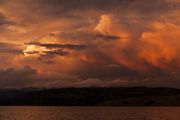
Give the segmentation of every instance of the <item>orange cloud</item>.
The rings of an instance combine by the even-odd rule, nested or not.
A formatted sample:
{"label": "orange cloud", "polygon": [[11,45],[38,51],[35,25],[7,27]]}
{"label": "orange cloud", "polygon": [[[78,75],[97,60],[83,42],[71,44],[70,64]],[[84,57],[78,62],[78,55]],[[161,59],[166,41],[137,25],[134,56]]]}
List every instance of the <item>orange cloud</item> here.
{"label": "orange cloud", "polygon": [[131,33],[125,30],[121,24],[116,23],[112,16],[106,15],[102,15],[100,20],[96,27],[95,26],[95,31],[96,31],[102,34],[106,35],[110,35],[119,36],[119,39],[112,41],[106,41],[98,42],[99,46],[100,46],[99,49],[101,52],[110,58],[114,60],[115,63],[120,64],[124,66],[134,70],[138,69],[143,70],[145,69],[138,61],[135,57],[133,53],[133,55],[127,55],[128,53],[126,52],[131,52],[128,50],[131,50],[131,44],[133,41],[131,37]]}
{"label": "orange cloud", "polygon": [[112,59],[118,64],[120,64],[129,68],[133,70],[139,70],[143,71],[148,69],[151,66],[157,67],[163,69],[171,69],[175,67],[179,67],[180,63],[180,41],[177,39],[180,38],[180,28],[178,25],[168,22],[153,22],[148,26],[148,30],[139,34],[142,34],[137,38],[133,37],[134,34],[124,29],[123,28],[120,24],[116,24],[115,21],[112,16],[106,15],[102,15],[100,20],[96,27],[95,26],[95,31],[105,35],[112,35],[119,36],[119,40],[98,42],[99,46],[99,50],[104,54],[108,56]]}
{"label": "orange cloud", "polygon": [[151,64],[157,67],[164,68],[175,67],[170,65],[174,64],[176,67],[179,66],[180,58],[180,40],[179,42],[180,34],[180,27],[174,24],[168,23],[154,22],[156,23],[152,23],[151,26],[152,30],[147,32],[142,33],[142,37],[140,38],[142,47],[140,47],[139,56]]}

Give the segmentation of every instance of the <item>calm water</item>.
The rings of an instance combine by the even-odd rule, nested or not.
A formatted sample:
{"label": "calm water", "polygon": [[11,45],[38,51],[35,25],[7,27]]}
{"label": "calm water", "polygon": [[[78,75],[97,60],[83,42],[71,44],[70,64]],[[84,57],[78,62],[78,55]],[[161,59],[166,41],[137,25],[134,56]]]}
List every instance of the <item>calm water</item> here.
{"label": "calm water", "polygon": [[176,107],[0,107],[0,120],[180,120],[180,108]]}

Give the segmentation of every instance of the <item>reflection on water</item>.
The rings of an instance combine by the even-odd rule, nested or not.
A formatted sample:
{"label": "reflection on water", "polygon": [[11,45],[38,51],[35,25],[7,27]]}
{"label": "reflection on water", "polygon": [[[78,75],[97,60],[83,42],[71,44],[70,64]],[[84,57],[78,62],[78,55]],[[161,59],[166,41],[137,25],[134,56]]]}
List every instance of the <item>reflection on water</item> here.
{"label": "reflection on water", "polygon": [[180,108],[176,107],[0,107],[0,120],[180,120]]}

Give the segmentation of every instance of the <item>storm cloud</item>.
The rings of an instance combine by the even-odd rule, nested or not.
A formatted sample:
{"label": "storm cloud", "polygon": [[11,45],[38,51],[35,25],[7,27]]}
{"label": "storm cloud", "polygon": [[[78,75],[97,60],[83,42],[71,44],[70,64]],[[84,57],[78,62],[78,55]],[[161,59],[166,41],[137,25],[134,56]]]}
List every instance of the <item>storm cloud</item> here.
{"label": "storm cloud", "polygon": [[2,88],[13,87],[68,87],[111,86],[149,86],[165,86],[178,86],[174,84],[179,80],[180,58],[180,14],[180,2],[177,0],[93,0],[33,0],[0,0],[0,55],[1,59],[0,64],[0,83]]}

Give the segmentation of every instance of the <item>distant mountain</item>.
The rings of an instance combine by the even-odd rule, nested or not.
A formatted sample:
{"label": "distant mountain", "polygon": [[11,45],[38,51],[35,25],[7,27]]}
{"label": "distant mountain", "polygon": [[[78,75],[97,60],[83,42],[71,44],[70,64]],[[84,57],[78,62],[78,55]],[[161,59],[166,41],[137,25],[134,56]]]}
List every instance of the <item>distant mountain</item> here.
{"label": "distant mountain", "polygon": [[131,87],[127,88],[70,88],[48,89],[32,89],[10,90],[0,90],[0,105],[33,105],[54,106],[180,106],[180,89],[170,88],[156,88],[136,87]]}

